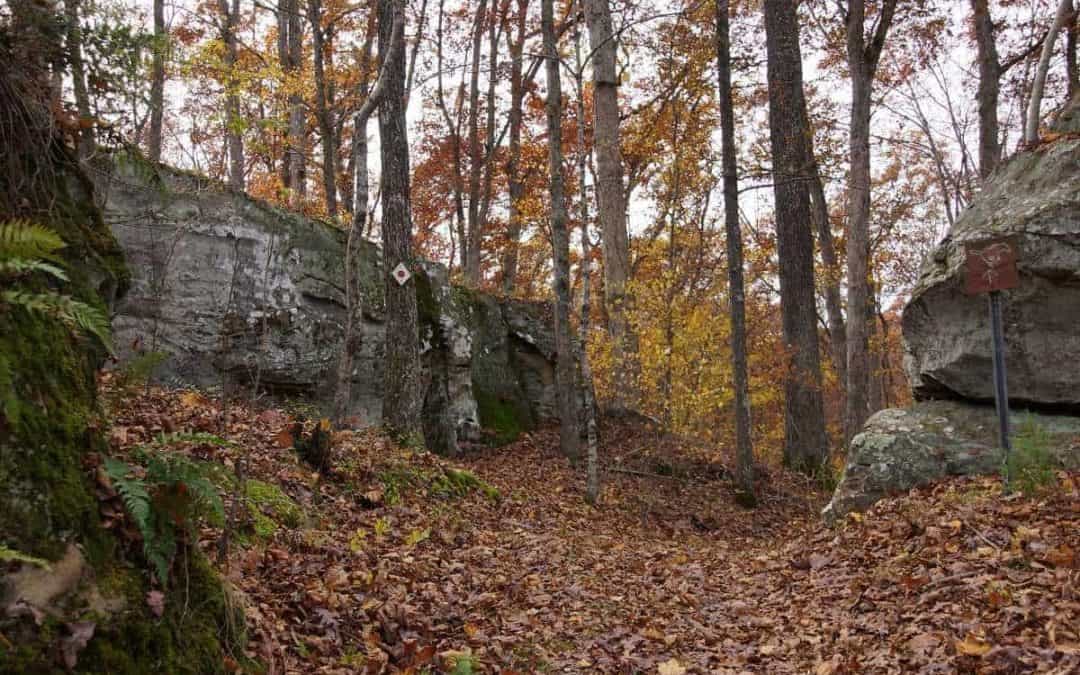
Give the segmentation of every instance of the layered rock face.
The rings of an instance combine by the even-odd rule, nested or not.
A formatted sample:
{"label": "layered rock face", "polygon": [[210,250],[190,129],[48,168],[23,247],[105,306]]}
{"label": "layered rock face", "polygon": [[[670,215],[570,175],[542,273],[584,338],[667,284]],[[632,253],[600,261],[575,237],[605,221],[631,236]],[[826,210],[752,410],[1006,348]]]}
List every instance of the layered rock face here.
{"label": "layered rock face", "polygon": [[926,260],[902,320],[906,369],[916,398],[954,398],[993,401],[991,347],[987,298],[964,295],[964,243],[998,236],[1015,235],[1019,244],[1020,286],[1003,293],[1009,395],[1013,402],[1080,414],[1080,174],[1080,101],[1076,101],[1056,123],[1055,132],[1067,135],[1017,157],[999,170],[958,220],[949,235]]}
{"label": "layered rock face", "polygon": [[[297,398],[327,409],[332,399],[345,322],[344,266],[345,232],[329,225],[289,213],[230,190],[216,181],[132,159],[117,159],[102,169],[95,180],[107,221],[124,251],[132,276],[131,291],[118,303],[113,323],[115,342],[125,357],[158,351],[167,357],[154,376],[167,383],[212,388],[241,385],[280,399]],[[426,437],[433,448],[453,453],[459,439],[475,439],[480,426],[528,428],[552,416],[554,409],[552,336],[543,305],[500,300],[449,285],[445,267],[422,262],[412,282],[417,287],[424,371]],[[363,297],[362,347],[354,357],[351,414],[357,424],[377,424],[381,419],[384,330],[383,263],[378,245],[363,240],[357,273]]]}
{"label": "layered rock face", "polygon": [[1057,466],[1080,467],[1080,416],[1080,391],[1080,97],[1076,97],[1053,126],[1054,138],[1001,167],[955,224],[949,234],[925,261],[902,319],[906,369],[917,403],[907,410],[885,410],[875,414],[852,440],[844,473],[824,516],[829,520],[866,507],[887,494],[899,492],[951,475],[994,473],[1002,468],[1003,454],[997,443],[988,303],[985,295],[965,295],[964,243],[1011,235],[1019,243],[1019,286],[1003,293],[1008,391],[1013,409],[1028,408],[1051,414],[1031,418],[1047,434],[1049,454]]}

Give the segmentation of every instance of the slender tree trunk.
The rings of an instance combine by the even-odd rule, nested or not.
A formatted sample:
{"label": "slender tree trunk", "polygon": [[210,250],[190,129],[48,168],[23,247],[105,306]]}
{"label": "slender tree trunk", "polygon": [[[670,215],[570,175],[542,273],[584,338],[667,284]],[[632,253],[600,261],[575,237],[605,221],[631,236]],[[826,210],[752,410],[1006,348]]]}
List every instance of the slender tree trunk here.
{"label": "slender tree trunk", "polygon": [[979,79],[977,96],[979,120],[979,173],[984,180],[992,173],[1000,159],[998,109],[1001,69],[996,43],[992,18],[989,11],[988,0],[971,0],[979,69]]}
{"label": "slender tree trunk", "polygon": [[506,169],[509,197],[509,207],[506,244],[502,267],[502,292],[509,294],[513,292],[517,275],[518,251],[522,229],[521,203],[525,195],[525,188],[520,168],[523,113],[523,104],[525,91],[523,73],[523,51],[526,34],[526,24],[528,0],[517,0],[516,29],[517,38],[510,39],[510,31],[506,31],[511,61],[510,88],[509,131],[508,151]]}
{"label": "slender tree trunk", "polygon": [[[369,86],[371,66],[371,53],[374,22],[369,25],[368,34],[361,52],[359,95],[364,102],[354,118],[353,156],[354,160],[354,191],[353,216],[347,237],[345,264],[346,318],[342,353],[338,365],[334,404],[334,416],[339,425],[344,423],[351,407],[351,387],[355,357],[361,347],[361,328],[363,317],[363,295],[358,280],[360,260],[359,252],[368,215],[369,188],[368,177],[368,149],[367,134],[368,120],[387,90],[387,66],[393,59],[384,59],[378,80],[373,88]],[[395,25],[394,31],[403,31],[403,26]],[[391,45],[398,45],[399,41],[391,37]]]}
{"label": "slender tree trunk", "polygon": [[754,502],[753,448],[751,434],[751,408],[748,377],[743,268],[743,250],[738,205],[738,175],[731,68],[729,0],[716,0],[717,67],[721,124],[723,186],[728,273],[734,400],[736,463],[736,485],[744,501]]}
{"label": "slender tree trunk", "polygon": [[225,56],[224,60],[227,71],[223,80],[225,85],[226,139],[228,158],[228,183],[233,189],[243,190],[245,185],[244,170],[244,155],[239,95],[235,71],[238,55],[238,44],[237,33],[239,21],[239,0],[232,0],[231,6],[228,0],[219,0],[219,6],[224,21],[222,35],[225,48]]}
{"label": "slender tree trunk", "polygon": [[151,74],[150,105],[150,121],[148,143],[148,156],[150,161],[156,163],[161,162],[163,117],[164,109],[165,55],[167,38],[165,29],[164,10],[164,0],[153,0],[153,19],[154,41],[152,57]]}
{"label": "slender tree trunk", "polygon": [[1072,0],[1071,14],[1066,23],[1066,47],[1065,52],[1066,64],[1067,94],[1070,100],[1080,90],[1080,68],[1078,68],[1078,48],[1077,43],[1080,36],[1080,4],[1076,0]]}
{"label": "slender tree trunk", "polygon": [[623,169],[620,142],[616,51],[617,43],[608,0],[585,0],[584,5],[589,32],[593,66],[594,90],[594,136],[597,170],[597,193],[602,240],[605,306],[608,318],[608,330],[613,342],[617,379],[614,389],[616,406],[625,407],[631,383],[625,381],[625,374],[632,373],[633,347],[626,315],[627,304],[626,287],[630,272],[626,209],[623,190]]}
{"label": "slender tree trunk", "polygon": [[870,407],[869,389],[871,382],[869,344],[869,330],[872,323],[867,320],[866,310],[870,302],[869,258],[870,254],[869,232],[871,183],[870,124],[873,84],[880,55],[895,12],[896,0],[885,0],[872,37],[868,45],[864,34],[865,14],[865,0],[850,0],[848,4],[847,33],[847,55],[852,87],[852,96],[849,138],[850,167],[848,188],[847,295],[849,318],[847,325],[847,392],[845,410],[845,438],[850,440],[873,411]]}
{"label": "slender tree trunk", "polygon": [[[440,0],[436,37],[436,58],[437,78],[436,101],[444,119],[451,144],[453,168],[454,228],[456,229],[459,248],[460,266],[465,269],[467,251],[465,227],[464,200],[464,180],[462,174],[462,160],[460,128],[460,121],[455,122],[446,103],[443,82],[443,29],[445,14],[444,8],[445,0]],[[453,268],[453,255],[449,266]]]}
{"label": "slender tree trunk", "polygon": [[338,209],[336,175],[338,147],[334,131],[333,102],[330,98],[325,65],[329,28],[324,29],[322,25],[322,0],[308,0],[308,18],[312,28],[313,65],[316,103],[316,116],[321,138],[320,143],[322,151],[322,171],[325,205],[328,216],[332,219],[336,217]]}
{"label": "slender tree trunk", "polygon": [[1024,135],[1024,142],[1029,145],[1037,144],[1039,140],[1039,125],[1041,118],[1041,105],[1049,64],[1052,57],[1057,36],[1071,14],[1071,0],[1060,0],[1054,20],[1042,46],[1042,51],[1032,86],[1028,112]]}
{"label": "slender tree trunk", "polygon": [[542,18],[543,50],[546,64],[547,84],[546,110],[548,134],[551,213],[551,226],[554,270],[553,287],[555,298],[555,334],[557,358],[556,372],[557,402],[560,421],[560,448],[567,457],[578,459],[580,452],[575,398],[575,368],[571,336],[569,290],[569,237],[567,225],[568,218],[564,190],[561,117],[562,101],[559,58],[554,25],[553,0],[542,0]]}
{"label": "slender tree trunk", "polygon": [[[485,109],[486,115],[486,127],[483,160],[483,184],[480,199],[479,222],[481,226],[481,243],[483,232],[487,227],[494,186],[495,163],[494,158],[496,140],[495,131],[497,97],[496,95],[498,72],[498,44],[499,28],[508,10],[509,0],[503,0],[500,15],[497,21],[494,13],[496,8],[493,0],[491,6],[492,15],[488,24],[489,52],[487,81],[488,85]],[[480,250],[480,241],[477,248]]]}
{"label": "slender tree trunk", "polygon": [[783,337],[791,364],[785,378],[785,430],[784,461],[787,466],[810,473],[816,472],[828,455],[828,442],[825,431],[815,301],[811,218],[806,176],[811,164],[809,123],[805,110],[798,22],[795,5],[788,0],[765,0],[764,7],[766,33],[770,136],[774,168],[774,185]]}
{"label": "slender tree trunk", "polygon": [[409,173],[409,152],[404,99],[405,61],[404,30],[394,31],[395,25],[405,26],[405,0],[378,0],[379,24],[379,55],[386,71],[386,89],[378,108],[382,178],[382,234],[386,296],[386,327],[383,408],[383,421],[394,434],[410,440],[422,438],[421,414],[423,399],[420,383],[418,320],[415,279],[399,285],[393,276],[393,269],[400,263],[413,269]]}
{"label": "slender tree trunk", "polygon": [[475,287],[480,285],[480,265],[481,253],[480,248],[482,224],[480,220],[480,196],[482,168],[479,133],[479,72],[481,48],[487,3],[486,0],[480,0],[476,13],[472,37],[472,58],[470,75],[468,129],[469,181],[468,185],[469,197],[467,238],[463,243],[466,252],[464,271],[466,282]]}
{"label": "slender tree trunk", "polygon": [[66,25],[66,57],[69,63],[77,111],[81,122],[77,149],[80,160],[87,160],[93,153],[95,146],[95,137],[90,103],[82,54],[81,0],[64,0],[64,8]]}
{"label": "slender tree trunk", "polygon": [[302,60],[302,27],[298,0],[280,0],[278,5],[279,39],[279,57],[283,67],[288,94],[287,146],[283,177],[286,188],[290,191],[289,202],[295,208],[299,207],[306,193],[305,176],[305,160],[306,156],[304,102],[299,90]]}
{"label": "slender tree trunk", "polygon": [[581,260],[582,292],[581,311],[579,325],[578,356],[582,387],[586,444],[586,463],[587,477],[586,498],[589,503],[596,504],[599,498],[600,488],[598,450],[598,438],[593,379],[588,351],[588,338],[591,315],[591,258],[589,228],[589,214],[586,179],[588,154],[585,142],[584,68],[581,52],[581,30],[575,25],[576,89],[577,155],[579,187],[579,208],[581,235]]}
{"label": "slender tree trunk", "polygon": [[826,311],[829,334],[831,358],[842,390],[846,387],[846,329],[844,321],[840,288],[842,281],[842,273],[836,252],[831,230],[828,206],[818,165],[814,157],[812,170],[813,178],[810,183],[810,194],[813,220],[826,277],[824,281]]}

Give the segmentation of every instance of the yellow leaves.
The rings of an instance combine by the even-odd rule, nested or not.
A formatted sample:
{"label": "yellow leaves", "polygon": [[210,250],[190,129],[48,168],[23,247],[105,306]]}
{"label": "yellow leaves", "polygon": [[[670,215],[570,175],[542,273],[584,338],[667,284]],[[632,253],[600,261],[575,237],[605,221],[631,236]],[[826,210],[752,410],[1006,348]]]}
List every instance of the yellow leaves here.
{"label": "yellow leaves", "polygon": [[417,529],[410,532],[405,539],[405,545],[409,547],[413,547],[429,538],[431,533],[430,528],[426,528],[422,530]]}
{"label": "yellow leaves", "polygon": [[181,393],[179,399],[182,407],[188,410],[192,410],[206,406],[208,403],[205,397],[200,393],[193,391],[186,391]]}
{"label": "yellow leaves", "polygon": [[374,530],[376,537],[382,537],[389,533],[390,529],[390,525],[389,520],[385,517],[379,517],[374,524]]}
{"label": "yellow leaves", "polygon": [[684,675],[688,670],[680,664],[678,660],[673,658],[658,665],[658,675]]}
{"label": "yellow leaves", "polygon": [[367,531],[362,529],[357,529],[351,538],[349,544],[350,549],[353,553],[358,554],[362,552],[367,535]]}
{"label": "yellow leaves", "polygon": [[985,636],[978,632],[972,632],[968,633],[963,640],[956,640],[954,644],[958,654],[963,655],[982,657],[992,649],[992,645],[986,641]]}

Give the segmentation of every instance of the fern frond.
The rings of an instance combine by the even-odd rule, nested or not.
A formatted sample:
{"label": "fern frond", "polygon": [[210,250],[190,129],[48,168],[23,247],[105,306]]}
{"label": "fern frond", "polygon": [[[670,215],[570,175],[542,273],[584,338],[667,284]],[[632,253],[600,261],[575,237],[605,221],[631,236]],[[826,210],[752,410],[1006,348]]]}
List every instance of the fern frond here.
{"label": "fern frond", "polygon": [[22,258],[12,258],[14,259],[4,260],[0,259],[0,277],[15,277],[28,275],[37,272],[42,272],[62,281],[68,281],[66,273],[58,266],[42,260],[29,260]]}
{"label": "fern frond", "polygon": [[105,459],[104,466],[107,475],[124,503],[127,510],[145,540],[152,538],[154,533],[151,498],[147,490],[146,482],[132,475],[132,468],[125,463],[110,457]]}
{"label": "fern frond", "polygon": [[39,258],[41,259],[58,260],[54,253],[65,246],[61,237],[48,228],[29,221],[17,219],[0,224],[0,260],[9,260],[18,258],[29,259]]}
{"label": "fern frond", "polygon": [[102,311],[92,306],[67,296],[51,293],[34,293],[17,289],[0,292],[0,302],[13,306],[20,307],[28,311],[54,317],[72,328],[79,328],[97,337],[111,354],[113,351],[110,335],[110,327],[108,319]]}

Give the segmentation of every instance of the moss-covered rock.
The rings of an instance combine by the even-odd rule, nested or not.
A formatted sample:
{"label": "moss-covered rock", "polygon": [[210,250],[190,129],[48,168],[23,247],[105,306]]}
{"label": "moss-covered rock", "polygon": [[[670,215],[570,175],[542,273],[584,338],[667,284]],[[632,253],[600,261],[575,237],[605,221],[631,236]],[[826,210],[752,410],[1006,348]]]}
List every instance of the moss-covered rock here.
{"label": "moss-covered rock", "polygon": [[295,501],[281,490],[278,486],[258,480],[251,479],[246,481],[245,491],[255,535],[264,539],[272,537],[281,525],[293,528],[300,527],[306,518],[304,511]]}
{"label": "moss-covered rock", "polygon": [[[223,673],[226,653],[235,649],[244,624],[222,583],[197,550],[189,549],[181,553],[181,579],[167,590],[162,617],[156,618],[146,602],[151,577],[140,555],[125,558],[125,549],[100,522],[93,473],[94,459],[108,450],[101,433],[105,425],[96,394],[95,373],[105,354],[103,345],[48,315],[17,306],[0,306],[0,356],[10,393],[0,415],[0,547],[50,561],[75,560],[69,580],[59,593],[49,593],[40,623],[25,613],[0,611],[0,673],[59,673],[58,648],[72,622],[93,622],[95,634],[78,653],[77,673]],[[6,171],[0,172],[0,222],[19,217],[50,228],[64,240],[63,258],[69,280],[63,283],[33,278],[19,280],[19,289],[66,295],[102,310],[126,288],[129,279],[122,254],[94,204],[92,187],[66,147],[52,133],[51,119],[36,109],[28,91],[20,122],[30,131],[10,136],[17,123],[0,126],[0,144],[7,155]],[[0,586],[8,588],[6,601],[17,602],[18,588],[8,576],[27,562],[0,562]],[[10,72],[0,68],[0,79]]]}

